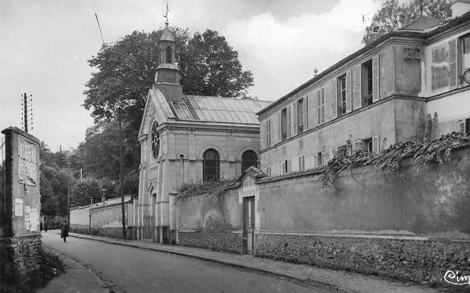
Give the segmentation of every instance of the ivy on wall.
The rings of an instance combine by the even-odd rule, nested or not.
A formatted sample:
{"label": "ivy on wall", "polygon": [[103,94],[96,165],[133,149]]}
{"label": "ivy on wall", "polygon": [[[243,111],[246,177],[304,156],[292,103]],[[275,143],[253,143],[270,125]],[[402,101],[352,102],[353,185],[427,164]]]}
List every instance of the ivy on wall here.
{"label": "ivy on wall", "polygon": [[346,171],[356,167],[374,167],[381,171],[385,178],[392,172],[397,173],[402,179],[405,176],[400,172],[402,165],[404,159],[413,158],[416,164],[415,171],[418,173],[424,165],[433,162],[437,163],[441,165],[450,160],[451,150],[465,146],[470,144],[470,137],[460,132],[453,132],[442,136],[439,139],[422,143],[409,141],[394,144],[378,153],[374,154],[360,150],[356,150],[349,155],[334,156],[324,168],[321,179],[323,187],[326,188],[333,185],[335,179]]}
{"label": "ivy on wall", "polygon": [[184,183],[177,189],[178,193],[175,198],[179,201],[187,199],[187,198],[199,195],[204,194],[208,195],[212,197],[219,197],[223,195],[227,189],[239,186],[238,177],[229,179],[225,178],[222,178],[218,181],[213,181],[193,183]]}

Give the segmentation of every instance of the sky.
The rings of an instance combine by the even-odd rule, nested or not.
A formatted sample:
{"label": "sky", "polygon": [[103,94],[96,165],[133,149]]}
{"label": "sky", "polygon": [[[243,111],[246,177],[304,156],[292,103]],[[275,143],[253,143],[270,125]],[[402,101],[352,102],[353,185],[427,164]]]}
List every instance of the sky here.
{"label": "sky", "polygon": [[[84,141],[86,129],[93,125],[93,119],[83,106],[85,85],[94,69],[86,62],[100,50],[102,41],[95,16],[97,14],[105,43],[112,43],[135,31],[150,32],[164,27],[167,0],[0,0],[0,131],[11,126],[22,128],[22,101],[24,92],[32,102],[33,115],[29,133],[44,141],[52,151],[65,150],[78,147],[79,143]],[[191,34],[209,29],[218,31],[239,54],[239,59],[244,69],[253,72],[254,84],[249,94],[261,100],[275,101],[313,77],[315,67],[319,73],[364,46],[361,42],[368,21],[385,0],[168,0],[170,25],[189,29]]]}

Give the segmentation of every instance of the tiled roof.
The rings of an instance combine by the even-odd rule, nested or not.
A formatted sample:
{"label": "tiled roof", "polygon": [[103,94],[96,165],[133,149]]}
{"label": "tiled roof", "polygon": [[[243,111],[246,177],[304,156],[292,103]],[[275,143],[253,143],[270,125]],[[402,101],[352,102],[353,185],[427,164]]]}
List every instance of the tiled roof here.
{"label": "tiled roof", "polygon": [[169,102],[172,110],[178,119],[183,120],[193,120],[215,122],[242,123],[255,124],[259,124],[256,113],[271,103],[268,101],[262,101],[247,99],[240,99],[204,96],[194,96],[188,95],[183,98],[183,102]]}

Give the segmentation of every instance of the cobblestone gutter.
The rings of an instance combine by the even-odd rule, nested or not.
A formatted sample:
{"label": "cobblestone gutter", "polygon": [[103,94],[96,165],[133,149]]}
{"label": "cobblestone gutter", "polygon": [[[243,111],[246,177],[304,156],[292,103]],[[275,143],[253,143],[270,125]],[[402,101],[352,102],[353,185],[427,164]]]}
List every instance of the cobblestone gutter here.
{"label": "cobblestone gutter", "polygon": [[385,278],[419,282],[424,285],[439,286],[449,286],[443,279],[445,274],[448,270],[458,271],[465,276],[470,275],[470,241],[432,240],[412,240],[387,238],[355,237],[312,236],[264,234],[258,234],[256,238],[256,256],[296,263],[312,265],[332,269],[350,271]]}

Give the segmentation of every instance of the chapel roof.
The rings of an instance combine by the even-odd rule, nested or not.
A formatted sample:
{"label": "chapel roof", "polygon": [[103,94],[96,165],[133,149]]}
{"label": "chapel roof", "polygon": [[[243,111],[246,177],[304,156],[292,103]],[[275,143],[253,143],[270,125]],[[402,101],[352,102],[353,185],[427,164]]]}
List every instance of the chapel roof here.
{"label": "chapel roof", "polygon": [[259,124],[256,113],[271,103],[270,101],[263,101],[248,99],[241,99],[205,96],[184,95],[182,102],[174,102],[168,101],[171,109],[176,118],[180,120],[192,120],[212,122],[244,123],[251,124]]}

